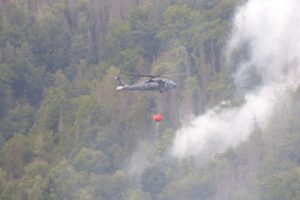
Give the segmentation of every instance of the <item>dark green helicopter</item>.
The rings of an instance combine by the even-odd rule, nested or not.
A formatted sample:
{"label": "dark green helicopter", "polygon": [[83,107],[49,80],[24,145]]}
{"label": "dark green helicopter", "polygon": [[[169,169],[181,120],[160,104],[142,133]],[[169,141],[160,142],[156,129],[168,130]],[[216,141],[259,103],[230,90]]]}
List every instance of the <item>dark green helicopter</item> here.
{"label": "dark green helicopter", "polygon": [[147,77],[151,78],[143,82],[129,85],[124,82],[120,77],[121,76],[116,76],[115,79],[118,83],[118,87],[115,89],[119,91],[122,90],[128,90],[151,91],[158,91],[161,93],[166,92],[177,87],[177,86],[175,82],[169,79],[165,78],[161,76],[149,75],[129,75],[127,76],[143,77]]}

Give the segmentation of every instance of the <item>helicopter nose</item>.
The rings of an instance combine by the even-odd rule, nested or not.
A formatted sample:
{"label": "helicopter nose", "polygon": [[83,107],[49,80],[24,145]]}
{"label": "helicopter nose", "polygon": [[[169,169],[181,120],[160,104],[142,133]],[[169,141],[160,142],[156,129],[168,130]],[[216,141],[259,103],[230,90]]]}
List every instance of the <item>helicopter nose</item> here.
{"label": "helicopter nose", "polygon": [[176,89],[177,85],[174,81],[173,86],[174,89],[175,87]]}
{"label": "helicopter nose", "polygon": [[168,90],[178,87],[177,86],[175,82],[171,80],[167,80],[165,83],[165,88]]}
{"label": "helicopter nose", "polygon": [[171,81],[171,85],[170,83],[171,87],[171,89],[178,87],[177,86],[177,84],[175,82]]}

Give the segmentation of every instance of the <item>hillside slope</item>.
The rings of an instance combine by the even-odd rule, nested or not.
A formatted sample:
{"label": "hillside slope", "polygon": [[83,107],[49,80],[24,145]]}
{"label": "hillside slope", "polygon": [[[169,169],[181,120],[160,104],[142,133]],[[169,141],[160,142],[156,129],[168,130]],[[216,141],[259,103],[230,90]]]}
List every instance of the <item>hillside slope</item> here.
{"label": "hillside slope", "polygon": [[[228,108],[240,106],[244,100],[240,92],[255,88],[257,75],[254,70],[246,89],[237,88],[232,76],[241,60],[247,58],[247,49],[243,45],[233,56],[233,64],[226,61],[226,47],[233,25],[233,16],[242,1],[232,0],[195,1],[191,0],[139,1],[82,0],[46,1],[35,0],[19,1],[0,1],[0,191],[0,199],[87,199],[165,199],[249,199],[296,200],[299,195],[300,174],[299,167],[299,126],[297,121],[300,111],[299,90],[293,87],[282,99],[283,103],[275,108],[268,127],[262,129],[258,122],[248,139],[224,152],[215,154],[204,161],[196,154],[179,159],[169,154],[178,130],[196,116],[201,116],[221,101],[232,101]],[[114,78],[121,70],[131,73],[165,74],[185,72],[182,76],[172,78],[178,85],[175,91],[168,93],[116,93]],[[163,113],[164,121],[158,124],[151,120],[154,113]],[[132,83],[140,80],[124,76],[125,81]]]}

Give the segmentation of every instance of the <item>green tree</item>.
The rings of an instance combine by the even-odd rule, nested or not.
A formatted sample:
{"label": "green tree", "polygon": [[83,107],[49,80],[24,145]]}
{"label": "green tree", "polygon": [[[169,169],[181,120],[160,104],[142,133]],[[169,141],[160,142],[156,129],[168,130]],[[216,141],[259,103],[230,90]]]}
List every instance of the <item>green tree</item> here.
{"label": "green tree", "polygon": [[58,129],[60,116],[61,111],[62,111],[65,100],[65,95],[63,91],[58,89],[49,89],[48,93],[41,106],[37,115],[37,119],[35,123],[35,127],[40,128],[51,130],[55,133]]}
{"label": "green tree", "polygon": [[1,168],[0,169],[0,193],[1,195],[4,190],[7,182],[6,177],[7,175],[5,171]]}
{"label": "green tree", "polygon": [[65,199],[76,199],[77,193],[79,189],[80,188],[86,186],[86,182],[84,178],[85,178],[83,174],[80,174],[73,169],[72,165],[70,165],[68,161],[64,160],[62,160],[50,170],[46,178],[47,180],[47,185],[45,186],[47,189],[45,192],[44,198],[47,199],[53,199],[57,200],[62,198]]}
{"label": "green tree", "polygon": [[120,199],[125,199],[128,188],[130,188],[130,184],[128,179],[124,173],[125,172],[120,171],[116,171],[115,173],[109,176],[102,176],[93,180],[91,183],[93,186],[93,196],[94,198],[111,200]]}
{"label": "green tree", "polygon": [[149,6],[143,6],[136,9],[132,12],[129,18],[129,23],[133,33],[135,44],[136,45],[137,45],[140,50],[143,57],[148,63],[152,63],[155,57],[158,55],[161,41],[160,41],[158,34],[160,28],[160,24],[158,20],[159,20],[160,16],[159,14],[156,16],[153,11],[151,6],[147,5]]}
{"label": "green tree", "polygon": [[34,109],[28,104],[17,104],[15,108],[9,110],[3,120],[3,124],[2,128],[4,133],[5,138],[9,139],[11,137],[15,134],[23,134],[28,135],[33,124],[34,120]]}
{"label": "green tree", "polygon": [[24,167],[31,159],[33,155],[32,148],[32,147],[28,139],[28,138],[23,135],[16,135],[10,139],[4,146],[1,153],[3,157],[3,167],[7,173],[9,179],[16,178],[20,178],[23,172]]}
{"label": "green tree", "polygon": [[31,38],[32,48],[32,52],[34,53],[36,61],[36,65],[41,66],[45,66],[47,70],[52,72],[59,69],[63,69],[70,64],[71,35],[69,27],[66,20],[64,11],[65,7],[63,2],[55,2],[46,10],[44,10],[45,14],[44,15],[45,17],[40,19],[33,32]]}
{"label": "green tree", "polygon": [[22,200],[24,196],[22,195],[24,194],[22,190],[19,182],[17,181],[10,181],[5,184],[5,187],[3,191],[0,196],[1,199],[6,200]]}
{"label": "green tree", "polygon": [[105,45],[105,57],[106,59],[111,65],[116,66],[124,66],[126,70],[128,67],[129,69],[128,70],[133,67],[135,66],[137,59],[137,55],[136,55],[138,51],[135,46],[134,43],[134,36],[131,28],[128,23],[127,23],[123,21],[119,21],[115,20],[115,21],[110,22],[109,26],[110,30],[110,34],[107,38]]}
{"label": "green tree", "polygon": [[104,154],[100,151],[84,148],[82,148],[74,158],[73,163],[74,168],[79,171],[85,171],[89,173],[106,173],[110,171],[110,163],[108,159],[105,154]]}
{"label": "green tree", "polygon": [[193,11],[191,8],[189,8],[187,4],[176,4],[168,7],[165,11],[163,17],[163,27],[164,27],[160,35],[163,41],[166,41],[182,39],[182,37],[185,32],[186,31],[190,29],[198,15],[197,12]]}
{"label": "green tree", "polygon": [[141,179],[143,191],[148,192],[150,193],[152,198],[156,199],[158,194],[163,190],[167,183],[165,173],[162,168],[158,167],[159,166],[155,166],[153,167],[147,168],[142,175]]}
{"label": "green tree", "polygon": [[299,195],[300,179],[300,172],[299,168],[295,168],[297,169],[288,172],[282,173],[277,173],[272,175],[265,180],[261,182],[261,187],[260,198],[263,200],[276,200],[289,199],[294,200],[298,199],[300,194]]}

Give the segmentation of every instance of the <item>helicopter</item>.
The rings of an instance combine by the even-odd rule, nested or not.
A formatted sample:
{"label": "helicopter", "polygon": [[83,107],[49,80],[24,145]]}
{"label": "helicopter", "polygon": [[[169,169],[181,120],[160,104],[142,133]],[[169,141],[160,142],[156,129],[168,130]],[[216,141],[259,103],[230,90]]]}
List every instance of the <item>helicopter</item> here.
{"label": "helicopter", "polygon": [[175,82],[169,79],[165,78],[161,76],[149,75],[128,75],[126,76],[144,77],[148,77],[149,79],[141,83],[137,83],[129,85],[124,82],[120,77],[121,76],[116,76],[115,79],[118,83],[118,85],[116,89],[117,91],[124,90],[129,90],[152,91],[159,91],[160,93],[167,92],[172,89],[176,88],[177,86]]}

